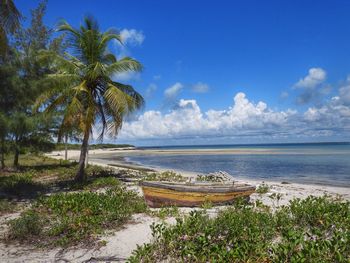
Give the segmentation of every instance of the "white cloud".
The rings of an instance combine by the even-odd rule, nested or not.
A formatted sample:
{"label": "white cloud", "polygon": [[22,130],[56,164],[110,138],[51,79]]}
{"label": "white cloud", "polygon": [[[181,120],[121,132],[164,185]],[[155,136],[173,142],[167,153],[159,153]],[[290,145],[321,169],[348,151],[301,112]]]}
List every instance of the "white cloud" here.
{"label": "white cloud", "polygon": [[244,93],[238,93],[234,98],[233,106],[224,111],[210,110],[203,113],[195,100],[187,100],[181,99],[176,108],[164,114],[159,111],[148,111],[141,115],[133,122],[125,123],[120,136],[124,139],[135,139],[168,138],[203,136],[240,136],[238,135],[248,136],[259,130],[267,134],[274,133],[277,127],[285,125],[289,116],[293,116],[296,112],[291,110],[278,112],[269,109],[265,103],[261,102],[254,104],[247,99]]}
{"label": "white cloud", "polygon": [[172,100],[176,98],[179,94],[183,88],[183,85],[180,83],[178,82],[168,88],[164,91],[164,95],[167,100]]}
{"label": "white cloud", "polygon": [[196,93],[205,93],[209,91],[209,85],[201,82],[199,82],[195,84],[192,87],[192,91]]}
{"label": "white cloud", "polygon": [[327,77],[326,71],[320,68],[310,68],[308,74],[308,75],[298,81],[292,88],[300,90],[297,95],[295,100],[296,104],[301,105],[309,104],[311,103],[320,104],[329,93],[332,91],[332,86],[323,84]]}
{"label": "white cloud", "polygon": [[257,103],[250,102],[244,93],[240,92],[234,96],[232,106],[224,110],[217,110],[213,109],[203,112],[195,100],[189,100],[181,99],[175,108],[165,113],[153,110],[147,111],[142,114],[130,122],[125,122],[120,134],[120,139],[130,140],[155,139],[159,140],[164,139],[184,139],[191,138],[213,140],[217,138],[239,138],[246,137],[263,139],[290,138],[308,138],[320,136],[350,136],[350,106],[345,105],[339,96],[334,97],[326,103],[319,107],[310,107],[303,113],[299,113],[295,110],[290,109],[283,111],[279,111],[269,108],[267,104],[261,101]]}
{"label": "white cloud", "polygon": [[121,40],[122,38],[122,43],[116,40],[114,41],[114,45],[116,49],[118,54],[117,58],[120,59],[127,56],[131,56],[130,55],[129,47],[134,46],[140,46],[143,42],[145,38],[145,36],[142,31],[139,31],[135,29],[122,29],[120,32]]}
{"label": "white cloud", "polygon": [[161,79],[161,75],[154,75],[153,78],[154,80],[158,80]]}
{"label": "white cloud", "polygon": [[142,31],[139,31],[135,29],[124,29],[120,31],[121,38],[124,45],[128,45],[137,46],[142,44],[145,38],[145,37]]}
{"label": "white cloud", "polygon": [[326,77],[326,71],[321,68],[310,68],[308,72],[308,75],[298,81],[294,86],[296,88],[313,88],[325,81]]}
{"label": "white cloud", "polygon": [[344,86],[342,86],[339,90],[339,94],[342,102],[343,100],[344,104],[349,105],[350,105],[350,79],[347,84]]}
{"label": "white cloud", "polygon": [[314,122],[314,128],[319,127],[327,128],[331,130],[342,130],[344,129],[350,132],[350,107],[344,104],[339,96],[334,96],[336,97],[332,97],[330,101],[320,107],[310,107],[304,114],[305,120]]}

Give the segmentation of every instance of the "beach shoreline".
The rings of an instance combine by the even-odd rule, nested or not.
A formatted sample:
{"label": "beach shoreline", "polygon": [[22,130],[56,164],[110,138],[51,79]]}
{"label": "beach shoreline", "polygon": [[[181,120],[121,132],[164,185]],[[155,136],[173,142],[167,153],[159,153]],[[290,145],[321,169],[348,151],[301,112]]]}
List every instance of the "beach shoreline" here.
{"label": "beach shoreline", "polygon": [[[284,181],[265,180],[246,178],[239,178],[237,181],[250,184],[257,186],[264,184],[269,186],[271,193],[279,193],[283,195],[279,203],[282,205],[288,204],[288,202],[294,198],[305,198],[310,195],[319,196],[326,194],[333,196],[339,196],[347,200],[350,200],[350,187],[335,186],[319,184],[299,183]],[[102,149],[94,150],[89,152],[89,163],[95,165],[113,169],[129,169],[150,172],[148,171],[161,172],[168,171],[170,170],[180,174],[185,177],[191,178],[195,178],[199,173],[174,169],[170,169],[157,167],[151,167],[144,165],[129,162],[124,159],[129,154],[141,154],[145,155],[149,154],[154,155],[169,154],[175,154],[174,150],[140,150],[136,148],[127,150],[119,149]],[[57,159],[64,159],[64,151],[55,151],[45,155]],[[77,160],[81,151],[75,150],[70,150],[68,153],[68,160]],[[192,150],[189,152],[195,152],[200,155],[204,151],[209,154],[220,152],[222,150],[216,149],[204,150],[196,151]],[[113,155],[117,158],[113,162],[113,167],[110,160],[106,161],[98,158],[107,155]],[[239,149],[230,150],[226,152],[241,154]],[[257,153],[255,149],[247,151],[246,149],[245,154]],[[176,154],[185,152],[188,153],[188,150],[176,150]],[[266,203],[271,203],[270,200],[266,199]]]}

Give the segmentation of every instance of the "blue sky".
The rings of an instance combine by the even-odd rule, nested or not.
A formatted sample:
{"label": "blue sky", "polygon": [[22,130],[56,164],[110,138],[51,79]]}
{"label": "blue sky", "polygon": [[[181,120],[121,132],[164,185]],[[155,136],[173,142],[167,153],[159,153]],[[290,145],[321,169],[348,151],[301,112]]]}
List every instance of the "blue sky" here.
{"label": "blue sky", "polygon": [[[120,29],[126,39],[125,48],[120,48],[117,44],[110,47],[114,52],[129,55],[139,60],[146,67],[141,74],[118,76],[120,80],[131,84],[146,97],[146,108],[125,124],[118,141],[135,143],[141,145],[210,143],[320,141],[342,141],[350,139],[350,86],[348,76],[350,72],[350,1],[200,1],[92,1],[56,1],[50,0],[44,22],[53,27],[61,17],[77,27],[85,14],[94,14],[103,30],[113,26]],[[29,9],[35,7],[38,1],[15,1],[23,15],[29,16]],[[258,108],[260,101],[267,106]],[[209,116],[207,112],[214,112],[215,117]],[[213,124],[217,118],[224,121]]]}

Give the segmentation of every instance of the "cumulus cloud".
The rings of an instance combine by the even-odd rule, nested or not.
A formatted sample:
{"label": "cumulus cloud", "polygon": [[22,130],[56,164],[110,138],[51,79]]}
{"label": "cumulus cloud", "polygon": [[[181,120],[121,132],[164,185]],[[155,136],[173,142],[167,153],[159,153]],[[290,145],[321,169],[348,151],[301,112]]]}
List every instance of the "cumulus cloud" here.
{"label": "cumulus cloud", "polygon": [[340,87],[339,92],[340,100],[345,104],[349,106],[350,106],[350,75],[347,80],[347,82],[344,86]]}
{"label": "cumulus cloud", "polygon": [[195,84],[192,87],[192,91],[196,93],[205,93],[209,91],[209,85],[205,83],[199,82]]}
{"label": "cumulus cloud", "polygon": [[129,47],[141,46],[141,45],[145,39],[145,36],[142,31],[139,31],[135,29],[122,29],[120,32],[121,40],[122,38],[122,43],[116,40],[114,42],[114,46],[117,50],[118,54],[117,58],[119,59],[130,55]]}
{"label": "cumulus cloud", "polygon": [[312,129],[317,135],[317,132],[323,132],[329,135],[349,135],[350,131],[350,107],[344,104],[339,96],[335,96],[326,104],[325,104],[320,107],[310,107],[304,114],[304,118],[307,122],[312,124]]}
{"label": "cumulus cloud", "polygon": [[300,113],[295,110],[290,109],[283,111],[277,111],[269,108],[267,104],[261,101],[257,103],[250,101],[244,93],[240,92],[234,96],[232,106],[224,110],[217,110],[213,109],[203,112],[195,100],[189,100],[181,99],[175,108],[165,113],[153,110],[147,111],[137,117],[134,121],[125,123],[119,137],[127,140],[150,139],[168,139],[205,138],[209,139],[222,138],[239,138],[243,137],[258,138],[275,138],[306,137],[338,135],[344,134],[348,136],[350,132],[350,107],[345,105],[338,95],[334,97],[329,101],[320,107],[310,107],[304,113]]}
{"label": "cumulus cloud", "polygon": [[325,81],[326,77],[326,71],[321,68],[310,68],[308,72],[308,75],[298,81],[294,86],[296,88],[314,88]]}
{"label": "cumulus cloud", "polygon": [[135,29],[124,29],[120,31],[121,38],[124,45],[128,45],[137,46],[142,44],[145,38],[145,37],[142,31],[139,31]]}
{"label": "cumulus cloud", "polygon": [[174,100],[179,94],[183,88],[183,85],[180,83],[178,82],[168,88],[164,91],[164,95],[167,100]]}
{"label": "cumulus cloud", "polygon": [[269,109],[264,102],[259,102],[255,104],[249,101],[244,93],[238,93],[234,98],[232,107],[222,111],[212,110],[203,113],[195,100],[187,100],[181,99],[178,103],[177,107],[167,113],[163,113],[159,111],[148,111],[139,116],[136,121],[125,124],[121,133],[121,137],[128,139],[170,138],[198,136],[230,136],[237,135],[249,136],[259,130],[265,134],[275,133],[277,127],[286,124],[288,118],[297,112],[291,110],[278,112]]}
{"label": "cumulus cloud", "polygon": [[295,89],[300,90],[300,91],[296,98],[296,104],[301,105],[309,104],[312,102],[317,104],[321,103],[324,97],[330,93],[332,89],[330,85],[325,85],[324,82],[327,76],[326,71],[321,68],[310,68],[308,74],[308,75],[298,81],[293,87]]}

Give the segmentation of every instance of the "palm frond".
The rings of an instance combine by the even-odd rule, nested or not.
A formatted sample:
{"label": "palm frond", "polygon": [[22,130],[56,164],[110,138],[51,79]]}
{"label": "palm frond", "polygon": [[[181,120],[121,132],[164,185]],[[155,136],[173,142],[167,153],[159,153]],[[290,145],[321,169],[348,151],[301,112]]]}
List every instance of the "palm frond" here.
{"label": "palm frond", "polygon": [[69,23],[64,20],[61,20],[59,23],[58,28],[57,26],[57,31],[67,31],[73,34],[74,36],[79,37],[79,32],[74,29]]}
{"label": "palm frond", "polygon": [[107,46],[108,42],[114,39],[118,41],[121,45],[122,43],[122,39],[120,34],[113,33],[107,32],[105,32],[102,36],[99,46],[101,49],[102,47],[105,48]]}
{"label": "palm frond", "polygon": [[106,69],[106,73],[110,76],[116,73],[120,73],[130,71],[134,71],[139,72],[137,71],[142,71],[143,67],[142,66],[139,62],[132,58],[128,57],[124,57],[124,58],[116,62],[109,65],[108,66]]}
{"label": "palm frond", "polygon": [[131,110],[129,111],[138,110],[144,107],[145,103],[145,101],[141,94],[136,91],[131,85],[127,85],[117,82],[112,82],[112,85],[119,89],[120,90],[124,93],[128,94],[129,96],[133,98],[133,105]]}

